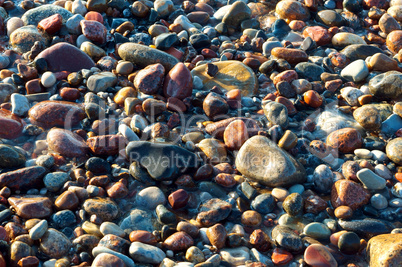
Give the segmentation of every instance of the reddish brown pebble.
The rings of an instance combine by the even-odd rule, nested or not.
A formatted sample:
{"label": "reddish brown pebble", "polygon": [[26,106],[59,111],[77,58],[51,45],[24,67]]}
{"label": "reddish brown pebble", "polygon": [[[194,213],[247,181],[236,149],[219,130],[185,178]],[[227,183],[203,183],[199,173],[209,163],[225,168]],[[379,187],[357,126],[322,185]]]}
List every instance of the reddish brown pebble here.
{"label": "reddish brown pebble", "polygon": [[90,20],[94,21],[98,21],[98,22],[103,24],[103,19],[102,15],[98,12],[94,11],[89,11],[89,12],[85,14],[85,20],[92,21]]}
{"label": "reddish brown pebble", "polygon": [[123,182],[119,181],[120,182],[113,183],[107,186],[106,189],[108,196],[115,199],[122,198],[128,195],[128,190],[126,186]]}
{"label": "reddish brown pebble", "polygon": [[368,190],[363,188],[361,185],[349,180],[339,180],[333,184],[331,195],[331,202],[333,207],[336,208],[340,206],[349,206],[352,210],[356,210],[361,207],[368,203],[371,195]]}
{"label": "reddish brown pebble", "polygon": [[338,241],[341,235],[345,233],[348,233],[346,232],[348,231],[344,230],[342,231],[341,231],[334,233],[330,236],[330,240],[331,244],[336,245],[334,246],[338,246]]}
{"label": "reddish brown pebble", "polygon": [[319,26],[313,26],[311,27],[306,27],[303,32],[303,36],[305,37],[309,37],[314,41],[320,46],[329,44],[331,41],[332,37],[329,33],[328,30],[323,27]]}
{"label": "reddish brown pebble", "polygon": [[187,204],[189,199],[189,195],[188,194],[185,190],[181,189],[179,189],[169,195],[168,198],[169,203],[173,209],[179,209],[185,207]]}
{"label": "reddish brown pebble", "polygon": [[[18,261],[18,266],[21,267],[35,267],[39,266],[39,259],[35,256],[28,256],[23,258]],[[1,263],[0,265],[1,267]]]}
{"label": "reddish brown pebble", "polygon": [[187,250],[190,247],[194,244],[194,241],[191,236],[184,232],[176,232],[170,236],[163,242],[163,246],[167,249],[174,251],[174,252]]}
{"label": "reddish brown pebble", "polygon": [[64,99],[70,101],[74,101],[80,98],[80,91],[77,89],[75,88],[65,87],[60,90],[60,96]]}
{"label": "reddish brown pebble", "polygon": [[191,74],[187,67],[182,63],[180,62],[173,67],[167,75],[164,82],[163,89],[164,95],[167,97],[175,97],[181,99],[191,96],[193,87],[192,78]]}
{"label": "reddish brown pebble", "polygon": [[107,31],[105,26],[101,23],[97,21],[95,21],[81,20],[80,24],[81,26],[83,35],[90,40],[96,43],[101,44],[105,43],[106,41],[106,37]]}
{"label": "reddish brown pebble", "polygon": [[40,21],[38,25],[38,29],[39,28],[47,33],[52,35],[54,34],[61,29],[62,25],[62,16],[59,14],[55,14],[53,15]]}
{"label": "reddish brown pebble", "polygon": [[396,30],[387,35],[386,44],[387,46],[392,52],[397,53],[402,49],[402,30]]}
{"label": "reddish brown pebble", "polygon": [[79,200],[75,193],[68,191],[66,191],[59,195],[55,201],[55,206],[60,210],[66,210],[66,209],[70,210],[74,210],[78,207],[79,203]]}
{"label": "reddish brown pebble", "polygon": [[63,129],[53,128],[49,132],[47,136],[47,141],[50,149],[66,157],[80,157],[84,156],[87,152],[88,148],[83,138],[76,134],[68,130]]}
{"label": "reddish brown pebble", "polygon": [[21,135],[23,129],[23,125],[19,117],[12,113],[8,110],[2,109],[0,109],[0,138],[12,139],[16,138]]}
{"label": "reddish brown pebble", "polygon": [[269,250],[271,247],[271,242],[269,237],[265,232],[260,229],[256,229],[258,230],[254,230],[250,236],[250,244],[259,251],[261,252],[265,252]]}
{"label": "reddish brown pebble", "polygon": [[363,144],[363,140],[361,135],[356,129],[352,128],[344,128],[335,131],[329,134],[326,140],[327,146],[331,147],[336,150],[339,150],[339,152],[344,153],[350,153],[354,151],[356,149],[361,148]]}
{"label": "reddish brown pebble", "polygon": [[361,168],[359,164],[357,162],[353,161],[347,161],[343,164],[342,165],[342,173],[345,178],[349,180],[352,180],[356,182],[359,182],[359,180],[356,175],[359,170],[361,170]]}
{"label": "reddish brown pebble", "polygon": [[282,81],[286,81],[290,83],[294,80],[298,79],[298,74],[293,70],[288,70],[284,71],[275,76],[275,77],[273,80],[274,85],[275,85]]}
{"label": "reddish brown pebble", "polygon": [[96,155],[115,155],[121,150],[125,148],[127,141],[125,137],[124,136],[116,135],[101,135],[103,136],[99,136],[88,138],[87,140],[87,144],[90,150]]}
{"label": "reddish brown pebble", "polygon": [[157,238],[151,233],[147,231],[143,230],[135,230],[130,233],[129,238],[131,242],[139,242],[151,245],[156,245],[157,243]]}
{"label": "reddish brown pebble", "polygon": [[149,95],[156,94],[159,92],[160,88],[163,83],[165,71],[165,69],[162,64],[159,63],[150,65],[143,69],[138,72],[134,79],[134,84],[135,88],[144,93]]}
{"label": "reddish brown pebble", "polygon": [[292,64],[296,64],[302,62],[307,62],[308,60],[308,55],[303,51],[298,49],[288,48],[276,47],[271,50],[271,55],[277,58],[286,60],[288,63]]}

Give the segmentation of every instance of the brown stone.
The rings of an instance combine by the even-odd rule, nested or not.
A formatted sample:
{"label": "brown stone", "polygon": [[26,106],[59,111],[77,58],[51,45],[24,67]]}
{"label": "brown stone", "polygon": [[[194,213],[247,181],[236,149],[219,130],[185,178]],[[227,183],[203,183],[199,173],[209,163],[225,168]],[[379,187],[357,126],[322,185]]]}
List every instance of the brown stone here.
{"label": "brown stone", "polygon": [[108,253],[101,253],[97,255],[92,263],[91,267],[126,267],[126,265],[123,260],[116,256],[112,254]]}
{"label": "brown stone", "polygon": [[216,199],[211,199],[209,200],[205,203],[200,206],[198,215],[197,216],[196,220],[203,225],[207,226],[211,226],[216,223],[221,221],[228,217],[232,209],[232,205],[229,203],[225,201],[218,199],[214,198]]}
{"label": "brown stone", "polygon": [[0,138],[12,139],[16,138],[21,135],[23,129],[23,125],[20,118],[8,110],[2,109],[0,109]]}
{"label": "brown stone", "polygon": [[181,189],[179,189],[169,195],[168,198],[169,203],[173,209],[179,209],[185,207],[187,204],[189,199],[189,195],[185,190]]}
{"label": "brown stone", "polygon": [[269,237],[265,232],[260,229],[256,229],[258,230],[254,230],[250,236],[250,244],[259,251],[261,252],[265,252],[269,250],[271,247],[271,242]]}
{"label": "brown stone", "polygon": [[334,208],[341,206],[348,206],[354,210],[355,210],[367,204],[371,196],[368,190],[364,189],[361,185],[349,180],[339,180],[333,184],[331,194],[331,202]]}
{"label": "brown stone", "polygon": [[320,46],[329,44],[330,43],[331,43],[332,36],[329,34],[328,30],[323,27],[319,26],[314,26],[310,27],[306,27],[303,32],[303,36],[305,37],[309,37],[314,41]]}
{"label": "brown stone", "polygon": [[400,52],[399,51],[402,47],[402,30],[396,30],[387,35],[386,43],[387,47],[393,52],[396,53]]}
{"label": "brown stone", "polygon": [[38,218],[45,218],[51,215],[52,211],[52,202],[49,198],[45,197],[38,196],[32,195],[27,195],[23,196],[13,196],[8,199],[9,203],[16,211],[17,215],[25,219]]}
{"label": "brown stone", "polygon": [[275,10],[278,15],[283,19],[286,19],[290,21],[295,20],[300,20],[307,21],[310,17],[310,13],[308,9],[305,5],[300,2],[291,0],[283,0],[278,3]]}
{"label": "brown stone", "polygon": [[55,201],[55,206],[60,210],[73,210],[73,211],[77,208],[79,204],[79,200],[75,193],[74,193],[70,191],[66,191],[59,195]]}
{"label": "brown stone", "polygon": [[350,207],[346,206],[338,206],[334,211],[335,216],[340,219],[346,220],[351,218],[353,215],[353,211]]}
{"label": "brown stone", "polygon": [[122,106],[124,105],[124,102],[126,98],[131,97],[135,97],[137,96],[137,92],[134,88],[130,87],[123,87],[123,88],[119,90],[116,94],[114,98],[114,102],[119,105]]}
{"label": "brown stone", "polygon": [[180,62],[173,67],[166,76],[163,87],[163,92],[166,97],[175,97],[181,99],[191,96],[193,87],[192,78],[191,74],[187,67],[182,63]]}
{"label": "brown stone", "polygon": [[258,226],[261,224],[262,220],[262,216],[257,212],[252,210],[247,210],[249,211],[246,211],[242,214],[241,219],[242,224],[249,226]]}
{"label": "brown stone", "polygon": [[165,69],[162,64],[158,63],[150,65],[143,69],[138,72],[134,79],[134,85],[136,89],[146,94],[152,95],[155,94],[159,93],[159,92],[164,80]]}
{"label": "brown stone", "polygon": [[116,135],[101,135],[103,136],[99,136],[88,138],[87,140],[87,144],[93,154],[97,155],[116,155],[120,150],[124,149],[127,142],[126,138],[124,136]]}
{"label": "brown stone", "polygon": [[17,170],[7,172],[0,174],[0,187],[6,186],[10,189],[14,191],[19,190],[28,190],[34,188],[38,188],[41,186],[43,177],[48,171],[43,167],[38,166],[29,167],[21,168]]}
{"label": "brown stone", "polygon": [[219,249],[223,248],[225,245],[226,237],[227,235],[225,227],[221,224],[216,224],[213,226],[209,227],[206,231],[207,236],[209,240],[212,245]]}
{"label": "brown stone", "polygon": [[163,242],[163,246],[167,249],[171,250],[175,252],[181,251],[185,251],[186,250],[194,244],[194,240],[191,236],[184,232],[176,232],[170,236]]}
{"label": "brown stone", "polygon": [[256,135],[260,129],[257,122],[255,120],[247,118],[241,117],[233,117],[235,118],[230,118],[218,121],[214,123],[207,124],[205,128],[205,131],[212,136],[219,138],[219,139],[223,137],[226,127],[232,122],[239,119],[243,121],[246,125],[248,132],[249,137]]}
{"label": "brown stone", "polygon": [[70,128],[78,123],[86,117],[84,111],[79,104],[77,104],[65,101],[42,101],[33,106],[29,111],[29,117],[32,123],[38,125],[42,127],[49,128],[56,126],[58,126],[66,128]]}
{"label": "brown stone", "polygon": [[240,148],[249,137],[247,128],[245,123],[241,120],[235,120],[230,123],[226,128],[224,132],[224,140],[225,144],[229,150],[239,150]]}

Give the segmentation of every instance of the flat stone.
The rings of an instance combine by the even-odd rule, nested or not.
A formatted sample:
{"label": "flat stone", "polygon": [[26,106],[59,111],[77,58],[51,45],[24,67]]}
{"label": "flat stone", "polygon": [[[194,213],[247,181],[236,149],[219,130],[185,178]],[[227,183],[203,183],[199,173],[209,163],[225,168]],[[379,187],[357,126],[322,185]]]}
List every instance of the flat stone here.
{"label": "flat stone", "polygon": [[43,167],[37,166],[22,168],[14,171],[11,171],[0,174],[0,187],[6,186],[12,190],[28,190],[33,188],[37,188],[41,185],[43,176],[46,174],[47,170]]}
{"label": "flat stone", "polygon": [[143,68],[147,66],[152,64],[161,63],[168,72],[178,63],[179,63],[177,59],[173,56],[162,51],[155,49],[142,45],[134,43],[126,43],[119,46],[118,53],[121,58],[127,61],[129,61]]}
{"label": "flat stone", "polygon": [[304,182],[306,180],[304,167],[285,151],[281,149],[269,139],[263,136],[254,136],[245,142],[238,152],[236,159],[236,166],[238,170],[247,177],[264,185],[272,187],[285,186],[285,187]]}
{"label": "flat stone", "polygon": [[232,209],[232,205],[225,201],[215,198],[213,198],[202,204],[199,209],[199,213],[197,216],[197,221],[203,225],[206,226],[211,226],[227,218],[229,215]]}
{"label": "flat stone", "polygon": [[303,248],[303,246],[302,239],[290,228],[285,226],[277,225],[272,231],[272,238],[276,245],[288,251],[293,252],[301,252]]}
{"label": "flat stone", "polygon": [[240,62],[232,60],[224,61],[211,63],[218,67],[218,73],[213,77],[209,76],[206,71],[207,64],[196,67],[191,71],[191,75],[199,77],[203,83],[203,90],[211,90],[215,86],[222,88],[229,91],[235,89],[240,89],[243,96],[252,95],[257,93],[258,86],[258,82],[256,77],[254,73],[251,68]]}
{"label": "flat stone", "polygon": [[368,57],[378,53],[384,53],[381,49],[375,46],[364,44],[351,44],[344,48],[341,52],[343,54],[352,62],[356,60],[361,59],[365,60]]}
{"label": "flat stone", "polygon": [[117,82],[117,76],[110,72],[103,72],[90,76],[87,82],[87,86],[89,90],[95,93],[102,92],[107,91],[105,90],[109,87],[113,87]]}
{"label": "flat stone", "polygon": [[46,197],[26,195],[24,196],[15,196],[8,198],[10,204],[16,211],[17,215],[25,219],[40,218],[45,218],[51,215],[52,211],[52,203],[50,199]]}
{"label": "flat stone", "polygon": [[376,219],[368,218],[358,220],[352,220],[348,221],[344,220],[339,220],[338,223],[341,228],[345,230],[354,232],[361,237],[366,238],[370,238],[381,234],[385,234],[391,232],[395,227],[389,222]]}
{"label": "flat stone", "polygon": [[377,175],[369,169],[366,168],[361,170],[357,172],[356,177],[361,181],[365,188],[369,189],[370,190],[380,190],[385,188],[386,186],[386,180],[383,178]]}
{"label": "flat stone", "polygon": [[164,252],[159,248],[151,245],[145,244],[138,242],[133,242],[130,246],[129,251],[130,257],[134,259],[137,262],[148,264],[158,264],[162,262],[162,261],[166,256]]}

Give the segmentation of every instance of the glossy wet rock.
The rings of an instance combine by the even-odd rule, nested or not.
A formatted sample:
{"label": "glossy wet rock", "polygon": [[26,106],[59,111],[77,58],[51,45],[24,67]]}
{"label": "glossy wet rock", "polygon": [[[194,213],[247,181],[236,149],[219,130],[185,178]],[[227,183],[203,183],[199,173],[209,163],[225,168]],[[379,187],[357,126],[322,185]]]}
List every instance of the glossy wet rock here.
{"label": "glossy wet rock", "polygon": [[241,148],[236,158],[236,167],[242,174],[264,185],[272,187],[285,186],[289,186],[298,183],[302,183],[305,179],[305,170],[301,165],[288,154],[267,138],[262,136],[255,136],[246,141]]}
{"label": "glossy wet rock", "polygon": [[83,207],[85,211],[92,215],[93,214],[95,214],[101,218],[106,221],[109,221],[115,219],[118,214],[119,210],[117,206],[113,201],[109,199],[96,198],[94,199],[89,199],[84,202]]}
{"label": "glossy wet rock", "polygon": [[32,188],[37,188],[41,185],[43,176],[46,174],[47,170],[43,167],[37,166],[32,167],[27,167],[12,171],[7,172],[0,174],[0,186],[6,186],[12,190],[28,190]]}
{"label": "glossy wet rock", "polygon": [[363,142],[361,134],[356,130],[352,128],[345,128],[333,132],[329,134],[326,140],[327,145],[333,148],[338,150],[343,153],[346,153],[351,152],[358,148],[362,147]]}
{"label": "glossy wet rock", "polygon": [[8,200],[11,206],[15,208],[17,214],[23,218],[27,219],[36,218],[45,218],[49,216],[52,212],[52,203],[50,199],[46,197],[34,196],[27,195],[25,196],[20,196],[10,197]]}
{"label": "glossy wet rock", "polygon": [[1,138],[12,139],[16,138],[22,134],[23,126],[20,118],[9,111],[4,109],[0,109],[0,136]]}
{"label": "glossy wet rock", "polygon": [[67,157],[80,157],[84,156],[89,151],[87,145],[82,138],[82,137],[68,130],[58,128],[54,128],[49,131],[47,136],[47,140],[50,149],[63,155]]}
{"label": "glossy wet rock", "polygon": [[234,61],[230,60],[228,61],[224,61],[213,63],[214,65],[218,67],[218,73],[213,77],[209,76],[206,72],[207,64],[202,65],[195,68],[190,72],[194,76],[198,76],[202,81],[204,90],[209,90],[216,86],[220,87],[226,90],[240,89],[242,91],[242,95],[246,96],[252,94],[256,92],[258,86],[257,79],[253,71],[248,66],[238,61]]}

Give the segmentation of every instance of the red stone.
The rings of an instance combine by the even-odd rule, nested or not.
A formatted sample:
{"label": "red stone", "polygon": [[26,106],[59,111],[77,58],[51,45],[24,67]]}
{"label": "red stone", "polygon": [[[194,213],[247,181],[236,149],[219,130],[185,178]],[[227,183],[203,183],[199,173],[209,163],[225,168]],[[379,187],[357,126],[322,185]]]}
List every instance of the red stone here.
{"label": "red stone", "polygon": [[272,254],[272,262],[277,265],[280,265],[288,263],[293,259],[293,255],[289,252],[283,249],[277,248],[275,248]]}
{"label": "red stone", "polygon": [[85,16],[85,20],[90,21],[96,21],[103,24],[103,19],[102,15],[98,12],[94,11],[89,11]]}
{"label": "red stone", "polygon": [[29,117],[32,123],[38,125],[42,127],[49,128],[56,126],[58,126],[66,128],[70,128],[78,123],[86,117],[84,110],[81,107],[81,105],[69,102],[63,101],[42,101],[33,106],[29,111]]}
{"label": "red stone", "polygon": [[146,94],[150,95],[159,93],[160,88],[163,83],[165,71],[165,69],[162,64],[158,63],[150,65],[143,69],[138,72],[134,79],[134,87],[140,91]]}
{"label": "red stone", "polygon": [[19,190],[26,190],[34,188],[39,188],[42,182],[42,177],[46,174],[47,170],[43,167],[38,166],[29,167],[21,168],[17,170],[7,172],[0,174],[0,187],[6,186],[10,189],[14,191]]}
{"label": "red stone", "polygon": [[130,233],[129,238],[131,242],[139,242],[151,245],[156,245],[157,243],[158,242],[156,237],[151,233],[147,231],[143,230],[135,230]]}
{"label": "red stone", "polygon": [[13,196],[8,199],[10,205],[16,210],[16,214],[21,217],[25,219],[40,218],[45,218],[49,216],[52,212],[52,201],[48,198],[34,195],[30,196],[31,195],[22,196]]}
{"label": "red stone", "polygon": [[339,152],[344,153],[350,153],[354,151],[356,149],[361,148],[363,144],[363,140],[361,135],[356,129],[352,128],[344,128],[335,131],[329,134],[326,140],[327,146],[331,147],[336,150],[339,150]]}
{"label": "red stone", "polygon": [[224,187],[228,187],[228,188],[232,187],[236,184],[236,180],[234,178],[232,174],[220,173],[215,178],[215,182],[220,185]]}
{"label": "red stone", "polygon": [[169,49],[165,51],[167,53],[175,57],[180,61],[182,60],[184,53],[181,51],[173,47],[170,47]]}
{"label": "red stone", "polygon": [[45,91],[41,84],[40,79],[35,79],[28,81],[25,85],[25,87],[28,95],[29,94],[33,94],[40,93]]}
{"label": "red stone", "polygon": [[333,267],[338,266],[337,262],[336,261],[328,249],[324,246],[320,244],[312,244],[306,248],[304,255],[304,259],[306,263],[312,266],[322,266]]}
{"label": "red stone", "polygon": [[273,80],[275,87],[279,82],[283,81],[286,81],[290,83],[294,80],[298,79],[298,74],[293,70],[286,70],[288,71],[284,71],[275,76]]}
{"label": "red stone", "polygon": [[168,200],[173,209],[179,209],[185,207],[187,204],[189,199],[189,195],[188,194],[185,190],[181,189],[179,189],[169,195]]}
{"label": "red stone", "polygon": [[127,196],[128,192],[128,190],[125,184],[119,181],[119,182],[114,183],[106,187],[107,192],[108,196],[115,199],[120,198]]}
{"label": "red stone", "polygon": [[193,87],[192,78],[191,74],[188,68],[184,64],[180,62],[173,67],[167,75],[165,79],[163,87],[165,97],[175,97],[181,99],[191,96]]}
{"label": "red stone", "polygon": [[21,135],[23,129],[23,125],[20,118],[14,114],[12,114],[10,110],[0,109],[0,138],[13,139],[14,139]]}
{"label": "red stone", "polygon": [[54,204],[60,210],[70,210],[74,211],[78,206],[79,204],[79,200],[76,194],[70,191],[66,191],[57,197]]}
{"label": "red stone", "polygon": [[365,205],[369,202],[371,195],[368,190],[365,189],[359,184],[349,180],[339,180],[333,184],[331,192],[331,202],[333,207],[336,208],[340,206],[348,206],[354,210],[355,210]]}
{"label": "red stone", "polygon": [[49,34],[53,35],[54,34],[60,30],[62,26],[62,16],[59,14],[55,14],[51,16],[40,21],[38,25],[38,28],[44,31]]}
{"label": "red stone", "polygon": [[216,51],[215,53],[213,50],[212,50],[208,48],[205,48],[201,50],[201,55],[203,55],[205,59],[206,58],[213,58],[217,57]]}
{"label": "red stone", "polygon": [[312,27],[306,27],[303,32],[303,36],[305,37],[309,37],[314,41],[320,46],[328,44],[331,42],[332,37],[329,33],[328,30],[323,27],[319,26],[314,26]]}
{"label": "red stone", "polygon": [[64,99],[70,101],[74,101],[80,98],[80,93],[78,89],[74,88],[65,87],[60,90],[60,96]]}
{"label": "red stone", "polygon": [[271,50],[271,55],[277,58],[283,59],[287,61],[290,64],[296,64],[302,62],[307,62],[308,60],[308,56],[304,51],[297,49],[289,48],[277,47],[276,47]]}
{"label": "red stone", "polygon": [[63,156],[68,157],[82,157],[86,155],[88,148],[85,142],[82,137],[70,131],[65,129],[54,128],[49,131],[47,138],[47,142],[50,149],[58,153]]}
{"label": "red stone", "polygon": [[5,260],[2,255],[1,253],[0,256],[0,267],[7,267],[6,261]]}
{"label": "red stone", "polygon": [[288,99],[284,97],[280,96],[279,96],[273,101],[275,101],[282,104],[287,108],[288,112],[289,115],[293,115],[297,113],[297,111],[293,103]]}
{"label": "red stone", "polygon": [[105,26],[101,23],[97,21],[92,21],[82,20],[80,23],[82,30],[83,35],[90,40],[96,43],[102,44],[106,42],[106,37],[107,31]]}

